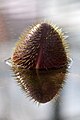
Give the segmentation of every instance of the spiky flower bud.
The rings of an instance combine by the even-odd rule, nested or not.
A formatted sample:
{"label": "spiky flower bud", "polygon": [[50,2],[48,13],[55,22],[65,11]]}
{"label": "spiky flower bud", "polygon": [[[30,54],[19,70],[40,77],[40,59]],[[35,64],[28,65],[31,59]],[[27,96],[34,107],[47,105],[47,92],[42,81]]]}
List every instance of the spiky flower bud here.
{"label": "spiky flower bud", "polygon": [[53,25],[46,23],[40,23],[33,27],[29,32],[25,32],[17,43],[12,55],[11,59],[12,63],[12,68],[15,74],[17,81],[26,92],[27,93],[36,101],[37,101],[40,103],[45,103],[51,100],[58,92],[61,87],[64,80],[67,69],[68,63],[68,58],[66,50],[65,39],[64,35],[61,31],[60,29]]}

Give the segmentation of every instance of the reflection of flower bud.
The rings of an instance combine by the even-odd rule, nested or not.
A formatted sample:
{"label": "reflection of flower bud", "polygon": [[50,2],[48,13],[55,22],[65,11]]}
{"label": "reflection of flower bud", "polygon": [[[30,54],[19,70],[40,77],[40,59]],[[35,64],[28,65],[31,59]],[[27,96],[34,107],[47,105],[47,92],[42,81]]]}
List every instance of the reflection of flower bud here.
{"label": "reflection of flower bud", "polygon": [[45,103],[51,100],[58,92],[62,85],[63,80],[64,82],[66,70],[68,65],[68,59],[66,51],[66,46],[64,43],[64,39],[65,39],[64,35],[61,31],[61,30],[56,27],[46,23],[40,23],[42,24],[38,24],[31,29],[28,33],[26,31],[24,34],[20,39],[18,43],[17,43],[12,56],[11,58],[12,62],[12,68],[14,72],[17,79],[18,83],[20,83],[22,87],[32,98],[41,103]]}

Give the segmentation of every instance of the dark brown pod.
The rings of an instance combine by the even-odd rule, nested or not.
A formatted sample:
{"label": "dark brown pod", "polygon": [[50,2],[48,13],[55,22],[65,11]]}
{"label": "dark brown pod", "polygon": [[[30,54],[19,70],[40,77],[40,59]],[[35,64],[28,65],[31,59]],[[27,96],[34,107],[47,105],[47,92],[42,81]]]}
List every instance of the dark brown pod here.
{"label": "dark brown pod", "polygon": [[66,50],[66,45],[65,47],[64,40],[65,38],[63,34],[60,29],[47,23],[40,23],[42,24],[38,24],[32,28],[29,32],[24,34],[17,43],[11,58],[12,64],[12,68],[14,72],[17,79],[18,83],[20,83],[23,89],[35,100],[41,103],[45,103],[51,100],[58,92],[61,87],[63,82],[65,78],[65,74],[67,70],[68,62],[68,58]]}

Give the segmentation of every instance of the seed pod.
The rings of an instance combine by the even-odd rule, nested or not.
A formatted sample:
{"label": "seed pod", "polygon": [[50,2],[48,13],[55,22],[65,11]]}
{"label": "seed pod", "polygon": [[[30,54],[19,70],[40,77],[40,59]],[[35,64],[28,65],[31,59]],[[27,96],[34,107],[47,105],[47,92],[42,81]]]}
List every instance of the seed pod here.
{"label": "seed pod", "polygon": [[45,103],[51,100],[58,92],[61,87],[63,82],[65,78],[65,75],[67,71],[68,63],[68,58],[66,50],[65,39],[64,35],[61,31],[61,30],[54,26],[47,23],[40,23],[42,24],[38,24],[31,29],[28,33],[26,31],[24,34],[17,43],[12,55],[11,59],[12,63],[12,68],[15,74],[17,81],[26,92],[27,93],[36,101],[37,101],[40,103]]}

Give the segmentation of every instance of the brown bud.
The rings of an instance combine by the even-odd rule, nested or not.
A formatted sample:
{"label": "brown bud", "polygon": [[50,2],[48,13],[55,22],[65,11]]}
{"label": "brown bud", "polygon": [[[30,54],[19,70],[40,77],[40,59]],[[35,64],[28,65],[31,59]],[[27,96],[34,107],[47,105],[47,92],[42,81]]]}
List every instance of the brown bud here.
{"label": "brown bud", "polygon": [[12,68],[14,72],[17,79],[18,83],[20,83],[23,89],[35,100],[41,103],[45,103],[51,100],[58,92],[61,87],[63,82],[65,78],[65,74],[67,70],[68,63],[68,59],[65,43],[64,45],[65,38],[63,34],[60,29],[59,29],[53,25],[51,25],[47,23],[40,23],[42,24],[38,24],[31,29],[28,33],[26,31],[25,33],[20,39],[17,43],[12,56],[11,58],[12,64]]}

